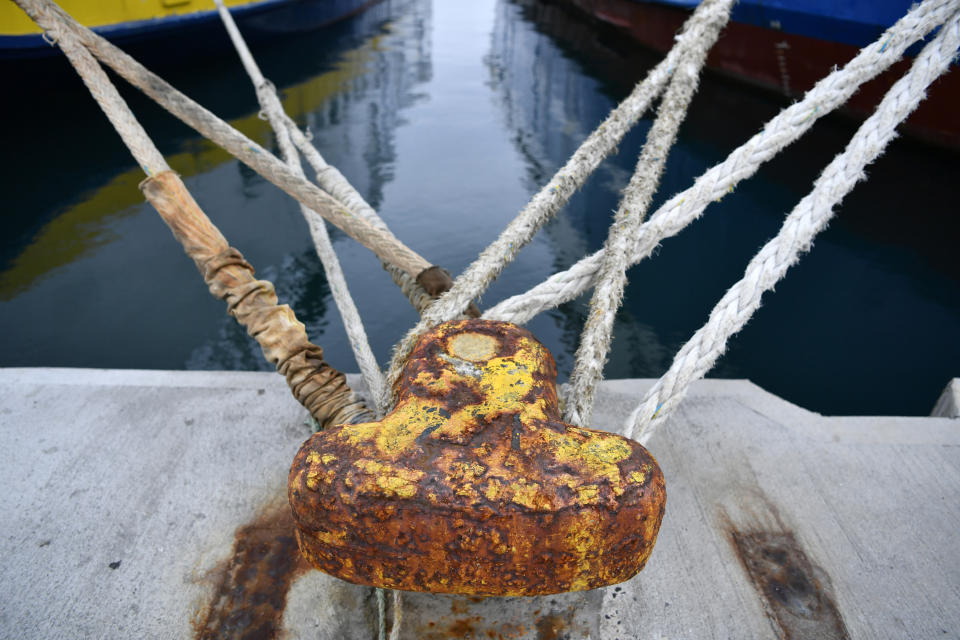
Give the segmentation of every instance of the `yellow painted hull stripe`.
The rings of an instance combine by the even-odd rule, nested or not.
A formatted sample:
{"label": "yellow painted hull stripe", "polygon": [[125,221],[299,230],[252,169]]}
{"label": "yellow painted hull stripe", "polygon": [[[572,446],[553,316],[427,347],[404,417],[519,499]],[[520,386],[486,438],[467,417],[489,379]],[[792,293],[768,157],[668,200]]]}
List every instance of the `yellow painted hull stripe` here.
{"label": "yellow painted hull stripe", "polygon": [[[99,27],[116,25],[124,23],[183,16],[195,13],[214,11],[216,7],[212,0],[58,0],[58,4],[68,13],[87,27]],[[0,36],[10,36],[39,34],[40,30],[24,12],[10,0],[0,2]],[[264,0],[223,0],[228,7],[260,4]]]}

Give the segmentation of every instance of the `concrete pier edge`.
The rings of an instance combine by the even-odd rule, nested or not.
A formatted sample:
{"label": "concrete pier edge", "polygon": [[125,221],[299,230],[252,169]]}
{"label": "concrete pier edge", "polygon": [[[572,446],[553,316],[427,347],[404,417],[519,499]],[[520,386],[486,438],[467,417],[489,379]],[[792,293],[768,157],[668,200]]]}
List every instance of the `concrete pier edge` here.
{"label": "concrete pier edge", "polygon": [[[0,636],[23,638],[126,637],[231,637],[239,619],[229,580],[259,572],[271,580],[244,584],[265,594],[243,611],[292,638],[373,638],[375,605],[370,590],[296,567],[284,518],[286,473],[294,453],[309,433],[305,411],[294,401],[281,378],[273,373],[0,368],[0,483]],[[667,477],[667,514],[650,563],[637,577],[616,587],[546,598],[474,599],[406,593],[403,638],[506,637],[512,638],[803,637],[948,637],[960,627],[960,510],[955,499],[960,483],[960,428],[948,417],[825,417],[795,406],[745,380],[706,380],[696,384],[684,404],[649,445]],[[600,387],[594,427],[615,430],[653,380],[609,380]],[[958,380],[952,380],[936,408],[940,415],[956,415]],[[785,597],[778,578],[792,575]],[[262,557],[249,551],[265,543]]]}

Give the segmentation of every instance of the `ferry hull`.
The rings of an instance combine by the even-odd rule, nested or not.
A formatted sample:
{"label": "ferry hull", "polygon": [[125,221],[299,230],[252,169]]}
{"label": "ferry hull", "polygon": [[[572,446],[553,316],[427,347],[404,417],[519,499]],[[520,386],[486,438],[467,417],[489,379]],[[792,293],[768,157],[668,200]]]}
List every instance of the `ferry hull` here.
{"label": "ferry hull", "polygon": [[[164,15],[97,26],[92,26],[93,30],[122,48],[163,49],[160,55],[178,57],[188,52],[228,47],[229,43],[216,10],[212,8],[188,12]],[[383,0],[255,0],[250,2],[233,3],[229,8],[240,28],[249,42],[285,34],[303,32],[319,28],[349,17]],[[0,33],[0,61],[10,61],[49,58],[59,55],[59,50],[49,45],[39,33]],[[6,10],[20,11],[11,4]],[[87,22],[79,15],[75,15],[82,22]]]}
{"label": "ferry hull", "polygon": [[[743,2],[735,11],[730,22],[712,49],[707,61],[709,68],[747,83],[780,93],[789,98],[799,97],[837,66],[841,66],[854,57],[861,47],[873,41],[886,28],[882,25],[847,22],[830,29],[827,21],[821,20],[820,24],[798,23],[797,34],[783,29],[764,27],[737,20],[753,18],[750,2]],[[674,43],[674,37],[690,14],[690,9],[679,2],[671,5],[627,0],[563,0],[601,21],[614,26],[643,45],[661,52],[667,52]],[[938,145],[960,148],[960,120],[956,116],[956,106],[960,93],[960,76],[955,66],[930,87],[927,98],[902,127],[906,133]],[[912,60],[905,59],[863,86],[843,107],[843,112],[858,118],[869,116],[891,85],[906,72]],[[834,41],[813,36],[811,32],[838,38]],[[779,20],[768,20],[769,25],[780,26]]]}

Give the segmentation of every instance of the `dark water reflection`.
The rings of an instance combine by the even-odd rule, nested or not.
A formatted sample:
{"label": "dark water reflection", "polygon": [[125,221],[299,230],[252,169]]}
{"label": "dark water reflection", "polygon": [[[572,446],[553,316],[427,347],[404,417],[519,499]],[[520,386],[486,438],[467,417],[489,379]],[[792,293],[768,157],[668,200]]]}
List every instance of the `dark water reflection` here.
{"label": "dark water reflection", "polygon": [[[286,108],[301,125],[309,126],[322,153],[377,207],[397,235],[434,262],[458,272],[493,238],[657,59],[550,2],[386,2],[333,29],[253,49],[265,72],[282,90]],[[142,176],[81,87],[74,80],[55,92],[35,91],[6,109],[2,162],[7,182],[0,261],[0,364],[7,366],[67,366],[228,369],[267,369],[256,346],[222,311],[153,211],[143,204],[135,185]],[[796,403],[825,413],[926,414],[946,380],[960,371],[960,270],[951,245],[959,228],[949,198],[955,193],[956,157],[898,141],[843,206],[837,219],[733,343],[713,375],[748,378]],[[810,136],[707,211],[707,215],[633,270],[607,373],[612,378],[658,376],[757,251],[852,133],[848,122],[820,122]],[[132,92],[125,92],[142,121],[209,215],[291,305],[336,367],[356,370],[310,238],[295,204],[257,176]],[[601,246],[619,192],[629,177],[649,121],[644,122],[487,293],[483,307],[525,289]],[[669,161],[658,204],[729,153],[783,106],[777,100],[707,76]],[[416,318],[412,310],[366,250],[336,231],[332,234],[379,360]],[[268,148],[274,144],[244,75],[231,55],[162,73],[178,86]],[[585,299],[538,317],[529,326],[552,349],[565,378],[584,319]]]}

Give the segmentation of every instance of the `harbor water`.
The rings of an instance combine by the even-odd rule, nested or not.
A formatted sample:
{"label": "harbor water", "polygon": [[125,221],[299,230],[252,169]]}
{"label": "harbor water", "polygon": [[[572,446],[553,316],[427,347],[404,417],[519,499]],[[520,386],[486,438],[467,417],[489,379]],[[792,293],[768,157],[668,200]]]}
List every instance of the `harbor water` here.
{"label": "harbor water", "polygon": [[[330,28],[253,46],[263,73],[276,84],[289,114],[311,133],[319,151],[347,177],[406,244],[456,275],[493,239],[659,57],[559,3],[501,0],[390,0]],[[0,123],[4,196],[0,211],[0,366],[33,366],[233,370],[268,369],[256,345],[209,294],[195,269],[136,187],[143,175],[77,78],[65,74],[55,82],[25,82],[8,90]],[[903,139],[895,142],[838,210],[837,217],[731,344],[711,376],[748,379],[796,404],[825,414],[926,415],[949,379],[960,374],[960,279],[957,154]],[[679,347],[703,324],[713,306],[851,136],[857,124],[837,115],[820,121],[809,134],[708,210],[703,217],[632,270],[605,376],[613,378],[656,377],[665,371]],[[296,202],[129,88],[120,86],[138,117],[210,218],[290,305],[334,367],[356,371],[340,319]],[[561,213],[547,225],[479,301],[481,309],[527,289],[601,247],[621,190],[627,183],[651,120],[648,114]],[[707,73],[668,161],[654,208],[742,144],[787,103],[783,99]],[[265,147],[277,150],[248,79],[231,50],[158,69],[167,80]],[[332,236],[379,362],[388,361],[391,347],[416,320],[416,314],[370,252],[334,229]],[[553,352],[563,381],[569,374],[589,299],[588,295],[535,318],[528,326]]]}

